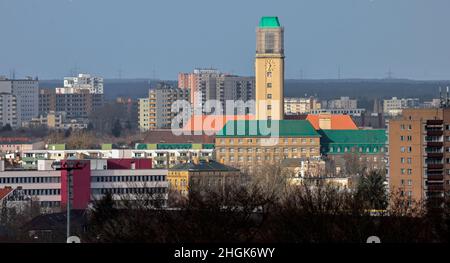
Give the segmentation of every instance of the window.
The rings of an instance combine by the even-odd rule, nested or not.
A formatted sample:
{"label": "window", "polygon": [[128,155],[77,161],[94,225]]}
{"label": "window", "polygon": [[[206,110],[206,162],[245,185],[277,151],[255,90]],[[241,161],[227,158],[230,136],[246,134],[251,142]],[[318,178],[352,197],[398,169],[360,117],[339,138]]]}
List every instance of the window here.
{"label": "window", "polygon": [[271,110],[271,105],[267,105],[267,110]]}
{"label": "window", "polygon": [[407,136],[407,140],[410,141],[412,141],[412,136],[408,135],[410,136]]}
{"label": "window", "polygon": [[403,163],[405,162],[405,158],[403,157],[401,157],[401,161],[400,159],[401,163]]}
{"label": "window", "polygon": [[264,37],[265,43],[265,53],[273,53],[275,48],[275,34],[272,32],[266,32]]}
{"label": "window", "polygon": [[405,169],[403,168],[401,168],[400,171],[401,174],[405,174]]}
{"label": "window", "polygon": [[400,136],[400,141],[404,141],[404,136]]}
{"label": "window", "polygon": [[268,78],[272,77],[272,72],[268,71],[270,72],[267,72],[267,77],[270,77]]}
{"label": "window", "polygon": [[407,169],[408,176],[409,175],[413,174],[412,173],[412,169]]}
{"label": "window", "polygon": [[267,83],[266,87],[269,88],[271,88],[272,87],[272,83]]}
{"label": "window", "polygon": [[267,94],[267,99],[271,99],[272,98],[272,94],[268,93],[270,94]]}

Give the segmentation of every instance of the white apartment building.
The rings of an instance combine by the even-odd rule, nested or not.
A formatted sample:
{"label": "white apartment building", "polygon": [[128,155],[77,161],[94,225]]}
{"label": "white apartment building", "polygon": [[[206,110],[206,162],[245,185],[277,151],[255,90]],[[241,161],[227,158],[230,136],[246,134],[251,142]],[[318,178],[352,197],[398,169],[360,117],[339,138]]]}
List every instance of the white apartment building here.
{"label": "white apartment building", "polygon": [[420,103],[418,98],[402,98],[392,97],[392,99],[388,99],[383,101],[383,111],[385,115],[390,116],[397,116],[401,114],[403,109],[410,108],[414,108],[419,107]]}
{"label": "white apartment building", "polygon": [[321,103],[315,98],[311,97],[307,98],[295,97],[285,97],[284,100],[284,110],[285,114],[292,115],[305,114],[310,113],[311,110],[321,109]]}
{"label": "white apartment building", "polygon": [[12,80],[5,77],[0,77],[0,93],[10,93],[16,96],[18,112],[18,116],[17,120],[18,122],[17,126],[21,126],[23,122],[27,122],[38,115],[39,105],[39,83],[37,79],[33,79],[30,77],[23,79],[16,79]]}
{"label": "white apartment building", "polygon": [[[103,94],[104,90],[103,89],[103,78],[94,76],[92,76],[89,74],[78,74],[78,76],[74,77],[65,77],[64,80],[64,88],[68,89],[67,90],[67,93],[74,93],[74,89],[89,89],[90,93],[93,94]],[[60,91],[61,93],[65,91]]]}
{"label": "white apartment building", "polygon": [[340,99],[331,100],[327,101],[326,105],[322,105],[329,109],[357,109],[357,100],[355,99],[351,99],[348,97],[340,97]]}
{"label": "white apartment building", "polygon": [[18,126],[20,122],[19,117],[19,115],[20,115],[18,111],[19,110],[17,106],[17,100],[16,96],[10,93],[0,93],[0,128],[8,124],[13,128],[19,127]]}
{"label": "white apartment building", "polygon": [[189,148],[183,147],[188,144],[170,144],[166,145],[162,144],[154,149],[148,149],[146,144],[143,149],[115,149],[105,150],[95,149],[73,150],[26,150],[21,153],[22,167],[29,169],[35,169],[38,165],[39,160],[49,160],[60,161],[66,159],[113,159],[134,158],[138,159],[142,158],[149,159],[151,158],[153,167],[158,168],[167,168],[177,164],[185,162],[194,158],[213,160],[214,147],[203,147],[195,145]]}
{"label": "white apartment building", "polygon": [[310,111],[310,114],[336,114],[356,116],[361,116],[365,111],[365,109],[359,108],[351,109],[331,108],[325,108],[321,109],[314,109]]}

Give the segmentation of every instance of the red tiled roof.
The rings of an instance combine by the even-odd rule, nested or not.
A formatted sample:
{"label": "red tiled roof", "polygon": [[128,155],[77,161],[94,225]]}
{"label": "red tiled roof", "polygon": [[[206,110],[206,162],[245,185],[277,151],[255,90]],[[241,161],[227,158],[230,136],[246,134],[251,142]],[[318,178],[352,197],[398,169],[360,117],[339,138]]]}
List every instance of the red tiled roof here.
{"label": "red tiled roof", "polygon": [[331,120],[331,129],[334,130],[349,130],[358,129],[358,128],[352,119],[350,115],[334,114],[308,114],[306,118],[313,126],[316,130],[321,129],[320,124],[320,120],[327,120],[327,119]]}
{"label": "red tiled roof", "polygon": [[1,200],[5,197],[14,190],[12,189],[14,188],[8,187],[4,187],[6,188],[0,188],[0,200]]}

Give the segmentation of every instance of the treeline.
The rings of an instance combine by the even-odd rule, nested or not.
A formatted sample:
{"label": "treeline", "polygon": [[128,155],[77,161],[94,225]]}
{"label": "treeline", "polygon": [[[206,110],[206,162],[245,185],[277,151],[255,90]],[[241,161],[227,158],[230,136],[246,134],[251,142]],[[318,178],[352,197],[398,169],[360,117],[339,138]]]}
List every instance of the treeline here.
{"label": "treeline", "polygon": [[385,179],[381,172],[373,171],[362,177],[355,189],[346,191],[332,184],[305,183],[296,186],[286,185],[286,179],[279,168],[265,167],[263,171],[248,177],[244,185],[229,186],[222,191],[209,191],[205,189],[198,191],[191,191],[187,199],[175,193],[169,193],[169,204],[173,209],[164,209],[148,205],[150,200],[154,200],[154,196],[141,196],[138,202],[124,202],[120,208],[115,205],[110,195],[96,202],[89,218],[90,225],[82,238],[88,242],[137,242],[166,243],[255,242],[259,243],[282,242],[294,243],[343,242],[365,243],[369,236],[378,236],[384,242],[449,242],[449,222],[448,209],[439,214],[428,214],[423,203],[410,203],[399,195],[387,193],[384,184]]}

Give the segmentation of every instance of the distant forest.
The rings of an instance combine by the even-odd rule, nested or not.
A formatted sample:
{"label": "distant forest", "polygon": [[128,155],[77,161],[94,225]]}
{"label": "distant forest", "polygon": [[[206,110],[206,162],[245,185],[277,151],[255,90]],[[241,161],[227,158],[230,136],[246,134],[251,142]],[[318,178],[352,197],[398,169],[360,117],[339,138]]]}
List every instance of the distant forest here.
{"label": "distant forest", "polygon": [[[446,80],[442,81],[420,81],[397,79],[380,79],[376,80],[368,79],[318,80],[299,80],[287,79],[285,82],[285,97],[317,96],[322,100],[324,100],[346,96],[359,99],[359,103],[358,107],[372,109],[374,99],[384,99],[394,97],[416,97],[422,100],[428,100],[439,97],[439,87],[443,87],[450,86],[450,81]],[[149,86],[154,86],[159,80],[139,79],[105,79],[104,83],[105,97],[108,101],[120,96],[136,98],[147,96]],[[59,87],[63,86],[63,80],[40,80],[40,87],[47,88]],[[176,81],[165,81],[167,82],[176,85]]]}

